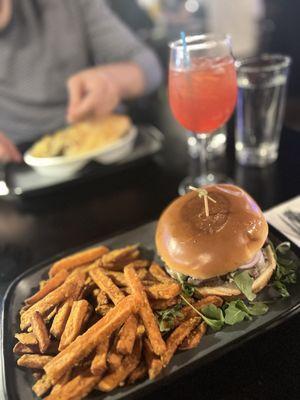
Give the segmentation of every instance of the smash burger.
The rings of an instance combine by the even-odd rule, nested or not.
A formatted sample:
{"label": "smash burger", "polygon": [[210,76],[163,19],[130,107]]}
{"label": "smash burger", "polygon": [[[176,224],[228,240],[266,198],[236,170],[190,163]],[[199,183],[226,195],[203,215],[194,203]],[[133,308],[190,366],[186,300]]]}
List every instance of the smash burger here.
{"label": "smash burger", "polygon": [[174,278],[197,287],[197,291],[202,295],[237,296],[244,294],[251,300],[251,293],[255,294],[266,286],[274,271],[276,264],[272,250],[268,247],[263,248],[268,235],[268,225],[261,210],[255,201],[243,190],[237,186],[226,184],[204,186],[200,189],[196,189],[177,199],[168,206],[159,219],[156,234],[156,245],[158,253],[164,262],[167,272]]}

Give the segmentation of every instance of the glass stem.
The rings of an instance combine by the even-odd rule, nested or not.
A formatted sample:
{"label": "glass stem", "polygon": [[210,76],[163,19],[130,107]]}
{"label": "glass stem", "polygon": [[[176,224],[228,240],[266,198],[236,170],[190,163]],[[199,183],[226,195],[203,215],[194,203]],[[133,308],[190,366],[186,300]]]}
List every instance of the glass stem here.
{"label": "glass stem", "polygon": [[202,185],[208,183],[208,168],[207,147],[207,139],[208,135],[206,134],[196,134],[195,136],[197,140],[199,153],[199,159],[200,173],[198,178],[199,180],[199,184]]}

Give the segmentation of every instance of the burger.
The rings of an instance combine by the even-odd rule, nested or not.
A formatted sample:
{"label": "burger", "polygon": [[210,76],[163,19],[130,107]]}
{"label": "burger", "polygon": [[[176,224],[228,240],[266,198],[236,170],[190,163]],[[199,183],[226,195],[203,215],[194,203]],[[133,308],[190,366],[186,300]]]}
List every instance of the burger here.
{"label": "burger", "polygon": [[167,272],[174,278],[181,282],[197,288],[197,292],[202,296],[215,295],[227,297],[245,295],[250,300],[254,298],[256,293],[263,289],[267,284],[275,270],[276,264],[271,247],[266,245],[268,234],[268,225],[260,208],[250,195],[239,187],[229,184],[207,185],[199,189],[195,189],[176,199],[163,212],[158,222],[155,241],[158,253],[164,263]]}

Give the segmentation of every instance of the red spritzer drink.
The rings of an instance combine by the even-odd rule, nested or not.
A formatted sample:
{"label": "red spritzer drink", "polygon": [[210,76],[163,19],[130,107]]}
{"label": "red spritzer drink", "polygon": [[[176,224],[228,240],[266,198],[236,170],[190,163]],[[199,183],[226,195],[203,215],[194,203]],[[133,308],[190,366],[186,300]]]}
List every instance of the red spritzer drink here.
{"label": "red spritzer drink", "polygon": [[172,111],[177,121],[185,128],[196,133],[211,133],[226,123],[233,111],[236,103],[237,92],[236,73],[234,65],[234,60],[230,55],[223,57],[202,57],[191,59],[189,65],[185,67],[176,68],[175,66],[170,66],[169,75],[169,100]]}
{"label": "red spritzer drink", "polygon": [[194,150],[199,154],[197,166],[195,162],[197,157],[192,158],[193,163],[192,174],[186,177],[179,186],[179,194],[185,194],[191,186],[195,187],[225,181],[227,177],[208,171],[207,148],[208,137],[227,122],[234,109],[237,97],[237,81],[234,60],[231,50],[231,41],[229,35],[209,34],[186,36],[182,31],[180,40],[170,43],[169,82],[169,103],[175,119],[186,129],[194,133]]}

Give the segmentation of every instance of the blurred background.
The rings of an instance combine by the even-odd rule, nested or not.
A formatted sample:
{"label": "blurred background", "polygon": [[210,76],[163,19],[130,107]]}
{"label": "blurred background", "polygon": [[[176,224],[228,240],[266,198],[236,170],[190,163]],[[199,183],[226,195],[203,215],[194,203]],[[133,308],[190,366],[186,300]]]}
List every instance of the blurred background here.
{"label": "blurred background", "polygon": [[158,55],[164,68],[166,78],[169,54],[166,50],[168,42],[177,39],[180,35],[180,31],[184,30],[188,34],[202,33],[206,32],[229,33],[232,37],[234,55],[237,59],[256,55],[263,52],[281,53],[290,55],[293,59],[289,81],[288,96],[285,123],[290,128],[300,130],[300,53],[298,49],[298,34],[300,30],[298,18],[300,7],[300,3],[292,0],[108,0],[109,4],[122,20],[130,26],[138,35],[151,45]]}

